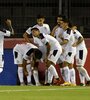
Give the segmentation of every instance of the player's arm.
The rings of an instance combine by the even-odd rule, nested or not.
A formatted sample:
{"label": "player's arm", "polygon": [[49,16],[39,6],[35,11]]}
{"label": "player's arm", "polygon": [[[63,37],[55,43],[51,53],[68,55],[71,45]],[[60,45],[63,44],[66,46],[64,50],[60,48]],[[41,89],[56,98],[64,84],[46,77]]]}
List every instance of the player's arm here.
{"label": "player's arm", "polygon": [[73,47],[78,46],[84,39],[84,38],[80,36],[78,39],[78,41],[73,44]]}
{"label": "player's arm", "polygon": [[34,43],[34,41],[32,35],[33,34],[28,34],[26,31],[23,35],[23,38],[27,41],[25,42]]}
{"label": "player's arm", "polygon": [[28,74],[27,69],[26,71],[27,60],[23,59],[23,65],[22,63],[24,75],[27,76]]}
{"label": "player's arm", "polygon": [[68,43],[68,39],[63,39],[63,41],[59,44],[63,45]]}
{"label": "player's arm", "polygon": [[8,19],[5,21],[9,29],[11,35],[14,35],[14,30],[12,26],[12,23],[10,19]]}
{"label": "player's arm", "polygon": [[50,35],[54,37],[55,31],[59,26],[57,24],[53,29]]}
{"label": "player's arm", "polygon": [[49,55],[50,51],[50,45],[47,41],[46,45],[47,53],[47,57]]}

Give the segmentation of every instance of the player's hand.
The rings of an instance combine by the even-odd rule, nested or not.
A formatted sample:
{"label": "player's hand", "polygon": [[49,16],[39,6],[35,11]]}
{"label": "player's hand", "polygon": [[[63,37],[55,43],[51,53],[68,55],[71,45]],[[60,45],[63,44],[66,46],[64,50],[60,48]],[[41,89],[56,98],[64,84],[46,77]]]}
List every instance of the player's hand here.
{"label": "player's hand", "polygon": [[27,76],[28,76],[28,72],[25,70],[24,71],[24,75]]}
{"label": "player's hand", "polygon": [[7,26],[12,26],[12,23],[10,19],[8,19],[4,22],[6,22]]}
{"label": "player's hand", "polygon": [[71,46],[76,47],[78,45],[75,43]]}

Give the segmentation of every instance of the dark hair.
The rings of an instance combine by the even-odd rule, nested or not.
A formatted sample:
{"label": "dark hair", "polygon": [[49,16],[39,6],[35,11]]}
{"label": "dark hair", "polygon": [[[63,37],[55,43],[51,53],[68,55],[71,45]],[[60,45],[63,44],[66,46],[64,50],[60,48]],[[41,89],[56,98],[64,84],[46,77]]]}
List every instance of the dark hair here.
{"label": "dark hair", "polygon": [[31,31],[35,30],[38,31],[39,31],[39,29],[35,27],[30,29],[32,30]]}
{"label": "dark hair", "polygon": [[68,25],[71,29],[72,25],[72,24],[70,20],[66,18],[64,19],[62,19],[62,21],[68,23]]}
{"label": "dark hair", "polygon": [[64,19],[68,18],[64,15],[59,15],[56,17],[62,17],[60,18]]}
{"label": "dark hair", "polygon": [[34,49],[35,57],[37,59],[41,59],[42,57],[42,52],[38,49]]}
{"label": "dark hair", "polygon": [[32,52],[33,53],[35,54],[35,58],[37,59],[41,59],[42,57],[42,53],[39,49],[35,48],[31,48],[26,54],[26,55],[30,56]]}
{"label": "dark hair", "polygon": [[37,14],[37,19],[44,18],[45,18],[45,16],[40,14],[38,16]]}

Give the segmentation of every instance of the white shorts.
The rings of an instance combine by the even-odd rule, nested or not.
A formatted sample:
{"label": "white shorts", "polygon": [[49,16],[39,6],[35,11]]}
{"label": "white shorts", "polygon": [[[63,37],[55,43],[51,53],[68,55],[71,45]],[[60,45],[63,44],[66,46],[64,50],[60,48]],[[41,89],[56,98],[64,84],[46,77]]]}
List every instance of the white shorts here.
{"label": "white shorts", "polygon": [[61,51],[59,50],[51,50],[49,56],[48,55],[48,60],[52,61],[55,65],[56,64],[62,52],[62,49]]}
{"label": "white shorts", "polygon": [[63,53],[64,57],[64,61],[65,61],[72,64],[74,63],[74,58],[76,54],[76,48],[73,49],[69,51],[70,50],[66,50],[64,54]]}
{"label": "white shorts", "polygon": [[23,62],[23,55],[16,51],[13,52],[14,58],[14,64],[22,64]]}
{"label": "white shorts", "polygon": [[79,66],[77,65],[81,66],[85,66],[84,65],[86,61],[87,55],[87,49],[83,49],[81,50],[77,50],[75,58],[76,60],[76,65]]}
{"label": "white shorts", "polygon": [[64,62],[64,57],[63,53],[62,53],[59,58],[57,62],[57,64],[59,64]]}
{"label": "white shorts", "polygon": [[42,59],[45,59],[46,57],[46,53],[47,51],[45,45],[41,46],[39,46],[39,49],[42,53]]}

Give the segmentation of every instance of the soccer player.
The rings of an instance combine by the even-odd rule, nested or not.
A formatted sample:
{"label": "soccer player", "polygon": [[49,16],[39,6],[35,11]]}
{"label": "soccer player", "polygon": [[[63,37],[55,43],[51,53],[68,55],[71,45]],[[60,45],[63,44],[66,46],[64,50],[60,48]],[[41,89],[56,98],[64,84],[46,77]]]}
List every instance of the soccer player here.
{"label": "soccer player", "polygon": [[5,28],[1,29],[0,30],[0,74],[3,70],[4,65],[3,54],[4,56],[3,52],[3,48],[4,40],[4,36],[8,36],[8,37],[12,35],[14,35],[14,31],[12,27],[12,24],[10,19],[7,19],[6,21],[7,27],[8,25],[9,30],[3,29]]}
{"label": "soccer player", "polygon": [[[41,43],[39,39],[35,37],[32,37],[31,31],[31,27],[29,27],[23,35],[23,36],[27,42],[28,42],[32,43],[39,47],[39,48],[42,52],[43,56],[43,59],[46,55],[46,50],[45,46]],[[38,15],[37,18],[37,24],[32,27],[37,27],[40,31],[40,33],[49,34],[50,34],[50,28],[48,24],[44,23],[45,21],[45,17],[42,15]],[[34,39],[33,40],[33,38],[34,38]],[[37,44],[38,44],[39,45],[37,45]]]}
{"label": "soccer player", "polygon": [[[24,70],[29,74],[25,76],[27,76],[27,85],[32,85],[31,80],[31,73],[32,69],[31,71],[32,68],[30,67],[33,67],[32,62],[33,62],[32,58],[29,58],[25,60],[26,62],[25,61],[26,65],[25,64],[23,69],[23,60],[25,56],[26,58],[26,54],[27,55],[31,56],[31,53],[33,53],[35,48],[37,51],[38,48],[32,44],[30,43],[23,43],[21,44],[16,44],[16,45],[13,50],[14,59],[14,63],[18,65],[18,76],[20,81],[20,85],[24,85],[25,84],[24,81],[23,76],[24,78],[24,72],[23,74]],[[38,71],[36,70],[37,71],[33,70],[33,75],[37,86],[39,84],[38,75]],[[37,77],[36,75],[37,72]],[[31,52],[30,51],[31,49]]]}
{"label": "soccer player", "polygon": [[87,53],[87,50],[84,39],[80,32],[76,29],[73,29],[76,42],[75,40],[75,43],[72,45],[76,47],[76,56],[75,57],[76,61],[77,69],[79,72],[80,80],[80,84],[81,86],[85,86],[85,80],[86,78],[87,82],[86,84],[89,85],[90,85],[90,76],[89,76],[87,71],[84,67],[86,60],[88,51]]}
{"label": "soccer player", "polygon": [[[55,37],[58,41],[60,43],[61,43],[63,39],[62,38],[64,31],[61,27],[61,20],[67,18],[63,15],[58,15],[57,18],[57,24],[53,29],[51,33],[51,35]],[[64,59],[63,61],[64,57],[63,59],[63,51],[62,54],[61,54],[59,59],[57,63],[58,63],[60,67],[60,71],[63,78],[64,80],[63,73],[62,67]],[[51,77],[53,76],[49,75],[49,77],[48,77],[49,80],[52,80],[52,78],[51,78],[49,79],[50,76]],[[62,48],[63,50],[63,45]]]}
{"label": "soccer player", "polygon": [[31,30],[32,34],[34,37],[38,37],[45,46],[46,44],[47,51],[47,55],[45,59],[46,64],[46,68],[47,67],[49,72],[54,76],[56,80],[55,82],[57,85],[60,81],[58,74],[54,66],[55,66],[55,65],[57,61],[60,56],[61,52],[62,54],[62,49],[60,44],[59,43],[55,38],[50,35],[46,35],[42,33],[41,34],[38,28],[32,28]]}
{"label": "soccer player", "polygon": [[[48,24],[44,23],[45,19],[46,18],[42,15],[38,15],[37,18],[37,24],[32,27],[37,27],[40,31],[40,33],[49,34],[50,34],[50,28]],[[23,36],[26,40],[27,42],[31,42],[34,41],[30,38],[31,32],[31,27],[29,27],[23,35]],[[31,35],[31,37],[32,37],[32,36]]]}
{"label": "soccer player", "polygon": [[66,19],[63,19],[61,22],[61,26],[63,29],[64,30],[65,30],[63,34],[63,42],[62,40],[61,45],[65,46],[64,47],[64,54],[63,52],[64,60],[64,67],[63,65],[64,77],[65,83],[61,85],[65,86],[70,85],[76,86],[75,73],[75,69],[73,68],[74,58],[74,57],[76,53],[76,47],[71,46],[74,44],[75,40],[73,33],[72,29],[71,31],[69,24],[70,26],[70,22]]}

